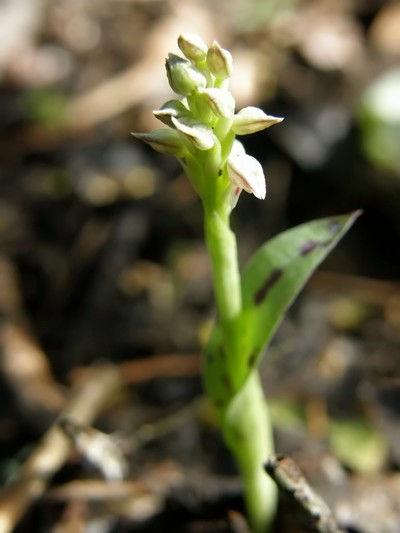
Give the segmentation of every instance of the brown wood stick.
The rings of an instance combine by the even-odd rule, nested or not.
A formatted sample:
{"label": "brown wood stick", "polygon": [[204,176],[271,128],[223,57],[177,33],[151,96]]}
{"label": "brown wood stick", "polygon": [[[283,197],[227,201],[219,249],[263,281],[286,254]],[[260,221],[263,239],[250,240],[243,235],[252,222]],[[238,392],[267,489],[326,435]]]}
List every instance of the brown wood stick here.
{"label": "brown wood stick", "polygon": [[[48,431],[23,466],[14,482],[0,494],[0,533],[10,533],[29,507],[33,503],[43,495],[51,478],[66,460],[71,449],[71,442],[59,426],[57,420]],[[60,416],[65,417],[70,417],[83,424],[90,424],[104,408],[106,404],[110,402],[121,386],[120,374],[113,366],[108,365],[93,369],[86,382],[73,392],[71,397]]]}
{"label": "brown wood stick", "polygon": [[[143,383],[150,380],[160,378],[172,377],[195,376],[200,374],[201,370],[201,358],[200,354],[163,354],[130,361],[121,362],[117,365],[124,383],[131,384]],[[78,383],[85,378],[87,372],[90,372],[90,367],[79,367],[72,370],[70,375],[70,379],[73,384]]]}
{"label": "brown wood stick", "polygon": [[277,483],[279,490],[290,496],[307,518],[308,523],[316,533],[344,533],[338,524],[331,510],[318,494],[312,489],[296,462],[289,457],[273,454],[268,459],[264,466],[266,471],[275,482]]}

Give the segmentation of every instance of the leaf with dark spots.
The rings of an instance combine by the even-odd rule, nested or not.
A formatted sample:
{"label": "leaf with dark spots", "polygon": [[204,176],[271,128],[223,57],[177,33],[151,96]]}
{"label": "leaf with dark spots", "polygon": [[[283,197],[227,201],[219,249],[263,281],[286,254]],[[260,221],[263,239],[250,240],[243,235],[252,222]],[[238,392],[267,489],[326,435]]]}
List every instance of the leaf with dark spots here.
{"label": "leaf with dark spots", "polygon": [[263,284],[254,295],[254,301],[256,305],[261,304],[266,298],[271,288],[279,281],[283,274],[284,270],[280,268],[275,268],[270,274]]}
{"label": "leaf with dark spots", "polygon": [[[244,318],[243,327],[248,343],[245,348],[247,357],[251,354],[258,352],[253,366],[249,365],[248,358],[241,367],[241,372],[250,372],[258,363],[262,355],[261,351],[270,341],[284,314],[296,296],[314,271],[349,228],[360,213],[356,212],[349,215],[325,218],[306,223],[278,235],[263,245],[255,254],[244,269],[242,277],[243,313]],[[333,226],[339,225],[339,230]]]}
{"label": "leaf with dark spots", "polygon": [[280,323],[289,306],[315,270],[332,248],[336,245],[359,215],[359,211],[349,215],[329,217],[304,224],[281,233],[263,245],[253,256],[243,270],[241,277],[242,285],[242,312],[234,326],[238,328],[238,346],[236,352],[226,345],[226,337],[220,324],[216,324],[206,349],[206,354],[214,354],[211,358],[206,357],[204,367],[204,381],[207,392],[218,404],[219,409],[226,409],[226,417],[234,408],[234,399],[243,389],[249,376],[256,368],[266,347]]}

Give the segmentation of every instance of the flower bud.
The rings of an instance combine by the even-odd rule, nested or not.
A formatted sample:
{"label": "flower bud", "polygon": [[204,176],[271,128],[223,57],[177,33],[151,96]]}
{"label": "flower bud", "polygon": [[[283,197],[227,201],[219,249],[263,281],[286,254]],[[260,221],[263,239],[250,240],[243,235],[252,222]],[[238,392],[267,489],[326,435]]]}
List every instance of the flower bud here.
{"label": "flower bud", "polygon": [[258,199],[264,199],[266,195],[266,187],[264,173],[261,165],[255,158],[244,153],[243,146],[237,141],[235,141],[230,155],[227,162],[228,175],[234,186],[239,187],[247,192],[254,194]]}
{"label": "flower bud", "polygon": [[183,117],[179,118],[171,117],[172,122],[175,128],[181,133],[192,143],[194,147],[200,150],[209,150],[214,146],[215,138],[212,128],[202,123],[191,117]]}
{"label": "flower bud", "polygon": [[244,135],[254,133],[260,131],[278,123],[282,122],[283,118],[271,116],[266,114],[259,108],[250,106],[242,109],[233,117],[232,129],[236,135]]}
{"label": "flower bud", "polygon": [[232,75],[233,67],[233,63],[232,56],[230,52],[220,47],[220,46],[215,40],[207,52],[207,64],[210,71],[216,78],[224,79],[228,78]]}
{"label": "flower bud", "polygon": [[170,100],[165,103],[160,109],[153,111],[153,115],[159,120],[170,127],[174,127],[170,118],[173,117],[189,116],[190,112],[188,108],[179,100]]}
{"label": "flower bud", "polygon": [[161,128],[148,133],[131,133],[134,137],[147,143],[155,150],[162,153],[174,156],[179,158],[184,156],[186,153],[186,149],[178,132],[175,130],[168,128]]}
{"label": "flower bud", "polygon": [[170,86],[175,93],[185,96],[188,96],[201,87],[206,87],[207,81],[204,75],[195,67],[189,61],[174,54],[170,53],[166,61],[166,67],[167,75]]}
{"label": "flower bud", "polygon": [[178,45],[180,49],[187,59],[195,62],[205,60],[207,53],[207,46],[200,37],[194,34],[182,33],[178,39]]}
{"label": "flower bud", "polygon": [[199,93],[204,96],[206,102],[214,114],[219,118],[230,118],[234,115],[235,103],[234,97],[232,95],[228,90],[217,88],[207,88],[203,89],[199,89]]}

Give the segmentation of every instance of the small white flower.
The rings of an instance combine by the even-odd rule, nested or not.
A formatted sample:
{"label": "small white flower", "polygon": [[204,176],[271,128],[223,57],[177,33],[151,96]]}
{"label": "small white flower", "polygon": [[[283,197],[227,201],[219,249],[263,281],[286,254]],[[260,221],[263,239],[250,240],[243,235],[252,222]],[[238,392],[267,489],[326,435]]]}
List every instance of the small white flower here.
{"label": "small white flower", "polygon": [[234,116],[232,128],[235,134],[240,135],[244,135],[254,133],[265,129],[275,124],[282,122],[283,118],[265,114],[262,110],[256,107],[249,106],[249,107],[244,108]]}
{"label": "small white flower", "polygon": [[169,100],[159,109],[153,111],[153,115],[159,120],[168,126],[173,128],[171,117],[177,118],[181,116],[189,116],[190,112],[188,108],[184,105],[182,101],[178,100]]}
{"label": "small white flower", "polygon": [[198,93],[202,95],[210,108],[215,115],[219,118],[232,118],[234,114],[235,106],[235,102],[234,98],[231,93],[227,90],[219,88],[199,88]]}
{"label": "small white flower", "polygon": [[[227,168],[229,177],[234,186],[244,189],[246,192],[254,194],[259,199],[264,199],[266,195],[266,184],[263,169],[260,163],[253,157],[246,154],[243,146],[239,141],[235,141],[233,145],[232,150],[227,162]],[[237,199],[240,193],[236,193]]]}
{"label": "small white flower", "polygon": [[179,118],[171,117],[172,125],[191,142],[196,149],[203,150],[209,150],[214,146],[215,138],[212,128],[200,122],[192,117],[181,117]]}
{"label": "small white flower", "polygon": [[132,135],[136,138],[145,142],[151,146],[155,150],[159,152],[174,156],[179,158],[184,156],[186,154],[186,150],[178,132],[175,130],[168,128],[161,128],[148,133],[139,133],[133,132]]}

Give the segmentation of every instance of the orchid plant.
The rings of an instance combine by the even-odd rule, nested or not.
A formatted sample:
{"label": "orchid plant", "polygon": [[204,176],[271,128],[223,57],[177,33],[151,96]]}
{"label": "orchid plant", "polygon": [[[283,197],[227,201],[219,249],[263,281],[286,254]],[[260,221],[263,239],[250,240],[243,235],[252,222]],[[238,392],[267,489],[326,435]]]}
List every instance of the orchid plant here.
{"label": "orchid plant", "polygon": [[284,232],[262,246],[240,273],[238,260],[236,238],[230,226],[230,217],[243,190],[262,200],[266,195],[266,184],[262,165],[246,152],[244,146],[235,137],[257,132],[281,122],[282,118],[268,115],[257,107],[246,107],[236,113],[234,96],[229,92],[229,81],[232,74],[232,55],[215,41],[208,47],[197,35],[181,34],[178,39],[178,45],[184,57],[170,53],[166,61],[167,78],[172,89],[181,98],[168,101],[153,114],[166,126],[148,133],[133,133],[135,137],[148,143],[156,150],[177,157],[203,204],[205,237],[211,260],[217,311],[216,321],[204,355],[204,381],[206,391],[216,407],[225,440],[235,457],[243,479],[248,515],[254,533],[265,533],[270,530],[276,507],[276,487],[263,471],[263,463],[274,450],[271,423],[258,371],[258,364],[284,313],[312,273],[352,224],[359,212],[317,220]]}

